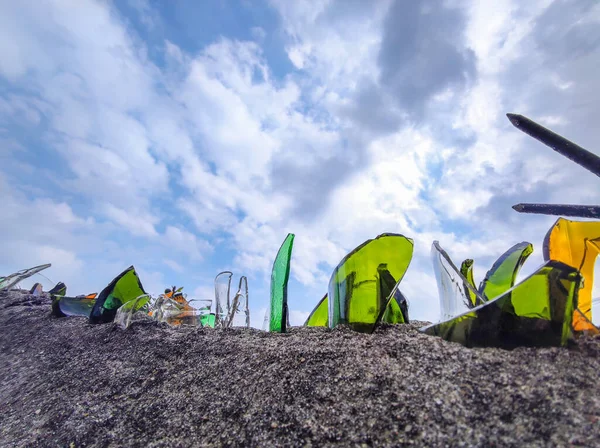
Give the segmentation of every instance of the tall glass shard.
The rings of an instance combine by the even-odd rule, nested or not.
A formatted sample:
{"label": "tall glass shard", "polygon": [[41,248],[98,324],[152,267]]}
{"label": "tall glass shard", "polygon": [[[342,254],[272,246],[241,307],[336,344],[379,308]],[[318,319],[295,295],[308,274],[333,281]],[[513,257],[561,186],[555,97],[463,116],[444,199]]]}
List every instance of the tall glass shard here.
{"label": "tall glass shard", "polygon": [[432,245],[431,254],[434,271],[437,280],[440,302],[441,321],[450,319],[467,311],[473,307],[472,303],[482,304],[485,302],[477,290],[471,284],[468,279],[463,276],[451,260],[447,253],[440,247],[439,242],[434,241]]}
{"label": "tall glass shard", "polygon": [[112,322],[118,309],[125,303],[138,297],[146,293],[136,272],[132,265],[118,276],[105,288],[100,293],[90,314],[90,323],[94,324],[101,323]]}
{"label": "tall glass shard", "polygon": [[446,340],[459,343],[469,347],[498,347],[510,349],[521,346],[564,346],[572,335],[572,323],[575,305],[582,278],[578,270],[561,262],[548,261],[532,275],[500,296],[460,315],[443,322],[426,327],[421,330],[429,335],[441,337]]}
{"label": "tall glass shard", "polygon": [[478,305],[476,295],[471,291],[476,290],[473,269],[474,259],[466,259],[461,263],[460,273],[464,276],[471,288],[470,288],[465,285],[465,290],[469,297],[470,301],[468,305],[472,308]]}
{"label": "tall glass shard", "polygon": [[314,327],[328,327],[328,296],[326,293],[325,296],[321,299],[313,310],[309,315],[305,323],[305,326]]}
{"label": "tall glass shard", "polygon": [[413,241],[400,234],[385,233],[365,242],[346,255],[334,270],[330,279],[328,291],[329,319],[329,327],[333,328],[340,324],[348,325],[356,331],[371,333],[381,319],[388,305],[389,300],[395,286],[403,277],[411,261],[413,252]]}
{"label": "tall glass shard", "polygon": [[238,290],[231,302],[231,308],[227,319],[227,323],[226,327],[239,327],[250,328],[250,316],[249,303],[247,277],[242,276],[239,281]]}
{"label": "tall glass shard", "polygon": [[215,327],[222,327],[226,326],[227,317],[230,311],[230,295],[231,281],[233,274],[229,271],[222,271],[215,278]]}
{"label": "tall glass shard", "polygon": [[592,295],[594,280],[594,268],[596,259],[600,251],[600,222],[596,221],[583,222],[567,220],[563,218],[559,218],[546,234],[543,245],[544,260],[557,260],[579,269],[584,279],[583,286],[579,292],[578,307],[579,312],[574,314],[573,326],[576,331],[588,331],[596,334],[598,330],[592,323]]}
{"label": "tall glass shard", "polygon": [[285,333],[288,321],[287,288],[290,271],[290,262],[295,234],[288,234],[280,248],[273,264],[270,289],[271,296],[270,307],[270,316],[269,331]]}
{"label": "tall glass shard", "polygon": [[526,242],[521,242],[508,249],[493,265],[487,273],[479,288],[480,295],[487,301],[502,294],[514,286],[518,272],[526,260],[533,251],[533,244]]}

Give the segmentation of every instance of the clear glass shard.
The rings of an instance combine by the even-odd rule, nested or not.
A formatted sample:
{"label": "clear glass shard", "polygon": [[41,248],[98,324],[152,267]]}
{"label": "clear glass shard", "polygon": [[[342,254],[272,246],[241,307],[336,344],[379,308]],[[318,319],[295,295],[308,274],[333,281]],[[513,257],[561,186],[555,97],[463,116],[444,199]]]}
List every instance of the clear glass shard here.
{"label": "clear glass shard", "polygon": [[28,269],[24,269],[15,273],[0,278],[0,290],[7,290],[11,288],[27,278],[48,268],[51,267],[51,264],[44,264],[42,265],[36,266]]}
{"label": "clear glass shard", "polygon": [[239,279],[239,284],[237,292],[231,302],[231,308],[227,319],[227,323],[226,327],[230,328],[233,327],[239,327],[250,328],[250,316],[247,279],[244,275]]}
{"label": "clear glass shard", "polygon": [[477,307],[443,322],[431,325],[421,330],[427,334],[441,337],[446,340],[459,343],[469,347],[498,347],[510,349],[521,346],[564,346],[572,336],[572,324],[575,304],[582,278],[578,270],[561,262],[548,261],[532,275],[502,295]]}
{"label": "clear glass shard", "polygon": [[371,333],[384,314],[395,287],[402,279],[411,261],[413,252],[413,241],[403,235],[387,233],[365,242],[346,255],[334,270],[330,279],[328,292],[329,312],[329,327],[333,328],[340,324],[345,324],[357,331]]}
{"label": "clear glass shard", "polygon": [[229,271],[222,271],[215,278],[215,327],[225,327],[227,324],[227,320],[230,310],[230,293],[231,281],[233,274]]}
{"label": "clear glass shard", "polygon": [[447,253],[441,247],[438,241],[434,241],[432,245],[431,254],[434,271],[437,280],[440,302],[440,311],[441,315],[440,320],[445,321],[461,314],[473,308],[473,301],[478,304],[486,303],[479,293],[461,273],[451,260]]}
{"label": "clear glass shard", "polygon": [[148,314],[150,310],[150,304],[151,298],[147,293],[123,304],[117,311],[114,321],[120,328],[127,329],[131,324],[135,316],[139,314],[138,318],[149,318]]}

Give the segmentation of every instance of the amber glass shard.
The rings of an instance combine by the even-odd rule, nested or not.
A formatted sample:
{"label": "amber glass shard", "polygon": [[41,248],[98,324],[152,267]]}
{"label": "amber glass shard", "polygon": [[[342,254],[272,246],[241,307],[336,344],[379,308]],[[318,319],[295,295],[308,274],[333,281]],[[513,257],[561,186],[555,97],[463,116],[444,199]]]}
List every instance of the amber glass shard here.
{"label": "amber glass shard", "polygon": [[387,233],[365,242],[348,254],[338,265],[333,272],[329,284],[328,294],[329,310],[329,327],[333,328],[340,324],[345,324],[357,331],[366,332],[372,332],[376,325],[382,318],[395,285],[402,279],[411,261],[413,252],[413,241],[403,235]]}
{"label": "amber glass shard", "polygon": [[474,307],[478,305],[477,300],[477,296],[471,291],[476,289],[474,278],[473,269],[474,259],[466,259],[461,263],[460,273],[464,276],[471,288],[470,288],[465,285],[465,291],[469,297],[469,307]]}
{"label": "amber glass shard", "polygon": [[472,303],[483,304],[484,300],[479,293],[471,284],[467,278],[465,278],[454,264],[447,253],[442,249],[436,240],[432,245],[431,254],[433,266],[439,290],[441,320],[444,321],[457,316],[473,308]]}
{"label": "amber glass shard", "polygon": [[585,331],[598,332],[592,324],[592,294],[594,279],[594,268],[596,259],[600,251],[600,222],[596,221],[571,221],[563,218],[559,218],[545,236],[543,247],[544,260],[557,260],[579,269],[585,280],[579,293],[578,306],[579,313],[575,313],[573,325],[576,331]]}
{"label": "amber glass shard", "polygon": [[561,262],[549,261],[532,275],[502,295],[488,302],[451,319],[422,329],[425,333],[470,347],[498,347],[510,349],[521,346],[564,346],[572,335],[572,323],[574,307],[582,278],[578,270]]}
{"label": "amber glass shard", "polygon": [[289,233],[279,250],[273,265],[271,279],[271,285],[270,320],[269,331],[274,332],[286,332],[286,328],[288,320],[287,287],[290,270],[290,263],[294,238],[294,234]]}
{"label": "amber glass shard", "polygon": [[328,327],[328,297],[326,293],[325,296],[321,299],[313,310],[308,317],[305,323],[305,326],[314,327]]}
{"label": "amber glass shard", "polygon": [[215,277],[215,327],[222,327],[226,326],[227,320],[230,310],[230,295],[231,281],[233,273],[229,271],[223,271]]}
{"label": "amber glass shard", "polygon": [[496,297],[502,294],[514,286],[518,272],[526,260],[533,251],[533,244],[526,242],[521,242],[508,249],[493,265],[487,273],[479,288],[480,295],[487,301]]}

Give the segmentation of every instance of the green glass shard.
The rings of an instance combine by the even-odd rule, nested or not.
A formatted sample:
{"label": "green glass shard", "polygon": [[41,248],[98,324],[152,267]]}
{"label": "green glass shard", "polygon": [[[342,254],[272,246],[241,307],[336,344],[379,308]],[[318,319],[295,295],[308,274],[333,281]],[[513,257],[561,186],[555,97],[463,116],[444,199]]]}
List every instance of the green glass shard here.
{"label": "green glass shard", "polygon": [[421,330],[427,334],[441,337],[449,341],[460,343],[468,347],[498,347],[510,349],[520,346],[564,346],[572,335],[572,320],[578,292],[582,279],[578,270],[563,263],[555,261],[548,261],[532,275],[500,296],[450,320],[429,326]]}
{"label": "green glass shard", "polygon": [[63,282],[59,282],[49,291],[47,292],[51,295],[65,296],[67,292],[67,288],[65,284]]}
{"label": "green glass shard", "polygon": [[390,299],[382,318],[382,322],[389,324],[398,324],[409,323],[408,308],[408,302],[404,296],[398,288],[396,288],[393,293],[392,297]]}
{"label": "green glass shard", "polygon": [[470,307],[472,308],[477,306],[477,297],[473,291],[477,289],[476,288],[474,278],[473,269],[474,259],[467,259],[462,262],[460,270],[461,273],[465,278],[471,287],[472,288],[465,287],[465,292],[468,294]]}
{"label": "green glass shard", "polygon": [[314,327],[328,327],[328,295],[326,294],[319,302],[310,314],[305,323],[305,326]]}
{"label": "green glass shard", "polygon": [[208,314],[202,315],[200,320],[203,327],[207,327],[214,328],[215,326],[215,317],[216,317],[214,313],[210,313],[212,314]]}
{"label": "green glass shard", "polygon": [[492,267],[487,273],[484,279],[480,284],[479,291],[483,298],[487,301],[501,295],[508,290],[513,287],[518,273],[523,264],[533,251],[533,247],[531,243],[525,242],[521,242],[510,248],[494,263]]}
{"label": "green glass shard", "polygon": [[333,272],[329,284],[328,292],[329,310],[329,327],[333,328],[340,324],[346,324],[356,331],[365,332],[372,332],[377,324],[381,319],[388,305],[389,300],[395,286],[403,277],[411,261],[413,252],[413,241],[403,235],[387,233],[365,242],[344,257]]}
{"label": "green glass shard", "polygon": [[90,315],[90,323],[95,324],[100,323],[113,322],[117,311],[123,304],[140,296],[146,294],[142,285],[133,266],[130,266],[118,276],[105,288],[101,292],[98,297]]}
{"label": "green glass shard", "polygon": [[289,278],[290,268],[290,263],[294,239],[295,235],[290,233],[287,236],[279,250],[273,265],[271,279],[271,285],[270,320],[269,331],[274,332],[285,332],[288,319],[287,292],[287,286]]}
{"label": "green glass shard", "polygon": [[80,297],[72,297],[53,295],[52,298],[52,315],[57,317],[76,316],[80,316],[89,317],[96,302],[96,298]]}

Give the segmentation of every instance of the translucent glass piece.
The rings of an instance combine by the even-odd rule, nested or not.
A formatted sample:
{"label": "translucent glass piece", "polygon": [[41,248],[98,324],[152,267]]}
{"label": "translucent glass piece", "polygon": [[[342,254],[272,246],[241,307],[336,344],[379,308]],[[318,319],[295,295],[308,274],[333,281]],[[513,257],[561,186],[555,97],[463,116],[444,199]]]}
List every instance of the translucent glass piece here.
{"label": "translucent glass piece", "polygon": [[543,245],[544,259],[560,261],[578,269],[583,276],[584,280],[583,286],[579,292],[578,305],[579,314],[575,312],[573,326],[576,331],[589,331],[594,333],[598,332],[591,322],[593,321],[592,310],[592,294],[594,279],[594,267],[596,259],[600,251],[600,222],[596,221],[583,222],[567,220],[563,218],[559,218],[546,234]]}
{"label": "translucent glass piece", "polygon": [[100,293],[90,315],[90,323],[104,323],[113,321],[117,311],[123,304],[140,296],[146,294],[133,266],[131,266],[118,276],[105,288]]}
{"label": "translucent glass piece", "polygon": [[473,269],[474,259],[467,259],[462,262],[460,270],[461,273],[465,278],[471,287],[470,289],[465,285],[465,290],[469,297],[469,307],[473,307],[477,306],[477,297],[472,291],[476,290],[476,287],[474,279]]}
{"label": "translucent glass piece", "polygon": [[250,328],[250,317],[248,291],[247,278],[243,275],[239,281],[238,290],[231,302],[230,311],[227,320],[226,327],[230,328],[233,327],[239,327]]}
{"label": "translucent glass piece", "polygon": [[313,310],[309,315],[305,323],[305,326],[314,327],[328,327],[328,307],[329,309],[328,300],[328,296],[326,293],[325,296],[321,299]]}
{"label": "translucent glass piece", "polygon": [[215,276],[215,327],[225,327],[230,310],[230,293],[231,281],[233,274],[229,271],[224,271]]}
{"label": "translucent glass piece", "polygon": [[51,267],[51,264],[45,264],[41,265],[27,269],[22,270],[4,277],[0,277],[0,290],[6,290],[11,288],[27,278],[48,268]]}
{"label": "translucent glass piece", "polygon": [[573,312],[582,278],[577,269],[557,261],[549,261],[532,275],[502,295],[449,320],[423,328],[422,331],[430,335],[439,336],[449,341],[460,343],[468,347],[498,347],[510,349],[521,346],[564,346],[572,335]]}
{"label": "translucent glass piece", "polygon": [[285,332],[288,323],[287,286],[289,278],[290,268],[290,263],[294,238],[294,234],[289,233],[278,252],[273,265],[271,277],[270,318],[269,332]]}
{"label": "translucent glass piece", "polygon": [[401,292],[397,286],[393,292],[382,318],[382,322],[389,324],[398,324],[409,323],[408,306],[408,302],[405,296]]}
{"label": "translucent glass piece", "polygon": [[264,316],[262,330],[267,332],[269,331],[270,319],[270,310],[268,307],[265,311],[265,315]]}
{"label": "translucent glass piece", "polygon": [[84,296],[80,297],[70,297],[53,295],[52,310],[52,314],[57,317],[78,316],[89,317],[96,302],[95,298],[89,298]]}
{"label": "translucent glass piece", "polygon": [[215,325],[215,315],[210,312],[212,300],[208,299],[194,299],[182,302],[177,301],[173,298],[164,297],[163,299],[158,301],[155,309],[152,314],[158,321],[165,322],[171,325],[176,326],[184,325],[201,327],[204,326],[209,326],[211,327]]}
{"label": "translucent glass piece", "polygon": [[451,260],[447,253],[442,249],[437,241],[434,241],[432,245],[431,254],[434,271],[437,281],[440,300],[440,310],[441,316],[440,320],[444,321],[459,315],[473,308],[473,296],[476,303],[482,304],[485,302],[479,293],[461,273]]}
{"label": "translucent glass piece", "polygon": [[149,312],[150,295],[145,294],[123,304],[117,311],[114,322],[122,329],[127,329],[130,325],[137,312],[147,317]]}
{"label": "translucent glass piece", "polygon": [[492,299],[502,294],[514,286],[518,272],[526,260],[533,251],[533,244],[526,242],[521,242],[510,248],[501,256],[498,259],[487,273],[479,288],[479,292],[485,301]]}
{"label": "translucent glass piece", "polygon": [[395,286],[403,277],[411,261],[413,252],[413,241],[405,236],[397,234],[382,234],[376,238],[365,242],[346,255],[334,270],[330,279],[328,291],[329,313],[329,327],[333,328],[340,324],[345,324],[357,331],[371,333],[382,317],[388,305],[389,300]]}
{"label": "translucent glass piece", "polygon": [[39,283],[35,283],[32,287],[29,292],[33,295],[38,297],[43,293],[43,289],[41,284]]}

